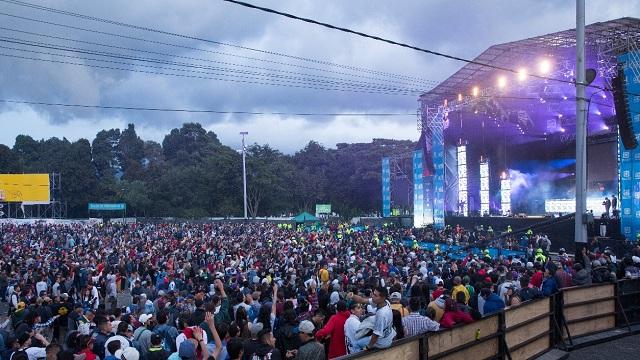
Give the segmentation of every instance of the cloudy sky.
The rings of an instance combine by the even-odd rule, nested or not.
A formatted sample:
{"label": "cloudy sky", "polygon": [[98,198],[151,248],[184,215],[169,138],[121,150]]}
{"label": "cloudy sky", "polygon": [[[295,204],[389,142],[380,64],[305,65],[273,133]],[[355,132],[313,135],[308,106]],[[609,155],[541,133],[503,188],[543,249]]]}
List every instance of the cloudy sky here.
{"label": "cloudy sky", "polygon": [[[185,122],[197,122],[216,133],[224,144],[239,148],[239,131],[249,131],[249,141],[270,145],[291,154],[313,139],[331,148],[340,142],[365,142],[375,138],[416,139],[416,94],[447,78],[464,64],[216,0],[212,1],[134,1],[28,0],[33,4],[137,26],[121,26],[19,4],[14,1],[0,0],[0,99],[37,102],[107,106],[252,112],[259,114],[161,112],[44,106],[0,102],[0,143],[12,146],[17,134],[28,134],[35,138],[61,137],[93,139],[99,129],[123,128],[133,122],[142,139],[161,141],[165,133]],[[575,27],[575,1],[426,1],[387,1],[375,0],[325,1],[291,0],[275,1],[249,0],[255,4],[465,58],[473,58],[489,46]],[[587,23],[640,15],[640,0],[587,0]],[[393,116],[367,116],[366,113],[398,114]],[[145,31],[141,26],[166,32]]]}

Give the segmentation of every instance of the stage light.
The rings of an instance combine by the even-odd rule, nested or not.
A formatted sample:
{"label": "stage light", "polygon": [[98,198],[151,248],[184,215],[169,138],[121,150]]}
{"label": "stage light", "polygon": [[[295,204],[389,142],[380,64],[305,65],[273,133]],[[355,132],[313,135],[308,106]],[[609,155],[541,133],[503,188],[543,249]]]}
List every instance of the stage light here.
{"label": "stage light", "polygon": [[562,96],[563,100],[567,100],[568,99],[567,96],[563,96],[563,98]]}
{"label": "stage light", "polygon": [[458,100],[460,103],[463,99],[463,96],[460,92],[458,95]]}
{"label": "stage light", "polygon": [[521,82],[526,80],[527,76],[527,69],[523,68],[522,68],[518,70],[518,80],[521,81]]}
{"label": "stage light", "polygon": [[506,77],[502,76],[500,76],[497,81],[497,86],[502,89],[506,87],[507,81]]}
{"label": "stage light", "polygon": [[602,98],[605,99],[607,98],[606,94],[602,93],[604,94],[601,94]]}
{"label": "stage light", "polygon": [[558,114],[558,118],[560,118],[560,120],[563,116],[563,114]]}
{"label": "stage light", "polygon": [[602,115],[600,111],[599,110],[595,110],[597,111],[594,111],[594,114],[599,116]]}
{"label": "stage light", "polygon": [[474,86],[472,90],[472,94],[475,98],[476,97],[479,95],[479,89],[476,85],[475,88]]}
{"label": "stage light", "polygon": [[563,133],[566,131],[564,128],[560,128],[559,131]]}
{"label": "stage light", "polygon": [[602,129],[605,130],[609,130],[610,129],[607,125],[603,125]]}
{"label": "stage light", "polygon": [[543,59],[539,64],[539,72],[542,74],[548,74],[551,70],[551,64],[550,60],[546,59]]}

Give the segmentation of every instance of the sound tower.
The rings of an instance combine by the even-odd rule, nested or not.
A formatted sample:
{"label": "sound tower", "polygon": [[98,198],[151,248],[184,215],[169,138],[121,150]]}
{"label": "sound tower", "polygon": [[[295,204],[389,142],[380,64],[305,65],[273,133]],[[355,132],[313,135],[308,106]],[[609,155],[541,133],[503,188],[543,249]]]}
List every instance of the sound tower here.
{"label": "sound tower", "polygon": [[623,145],[626,150],[631,150],[636,148],[638,144],[633,127],[631,113],[629,107],[629,96],[625,89],[627,89],[626,78],[623,67],[619,64],[617,77],[612,80],[612,85],[617,122]]}

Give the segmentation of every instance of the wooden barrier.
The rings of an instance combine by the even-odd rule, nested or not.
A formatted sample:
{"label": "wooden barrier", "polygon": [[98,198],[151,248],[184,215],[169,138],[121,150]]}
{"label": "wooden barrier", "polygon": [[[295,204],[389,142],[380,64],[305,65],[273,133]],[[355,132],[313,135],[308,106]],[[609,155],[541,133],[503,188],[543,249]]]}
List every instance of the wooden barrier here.
{"label": "wooden barrier", "polygon": [[498,354],[498,348],[499,314],[495,314],[468,325],[461,326],[431,334],[427,338],[427,351],[428,359],[463,359],[473,353],[473,358],[480,359],[491,358]]}
{"label": "wooden barrier", "polygon": [[585,335],[610,329],[615,327],[616,307],[616,303],[615,284],[602,284],[585,287],[576,287],[566,288],[562,290],[563,306],[564,319],[569,329],[569,334],[563,328],[563,337]]}
{"label": "wooden barrier", "polygon": [[551,331],[552,327],[551,320],[553,313],[551,298],[547,298],[529,302],[527,302],[515,307],[507,308],[504,313],[505,333],[505,342],[513,360],[528,359],[547,350],[550,346],[551,342]]}
{"label": "wooden barrier", "polygon": [[[411,360],[436,359],[457,360],[505,358],[509,355],[511,359],[517,360],[532,359],[561,342],[560,335],[564,338],[590,334],[611,329],[616,326],[616,315],[617,303],[616,284],[599,284],[587,287],[574,287],[566,288],[551,297],[524,303],[520,305],[492,315],[470,324],[400,340],[387,349],[370,351],[344,356],[339,360],[367,359],[373,360],[407,359]],[[639,290],[623,292],[630,297],[637,295]],[[639,286],[638,284],[631,284],[626,287]],[[570,331],[566,334],[565,325]]]}
{"label": "wooden barrier", "polygon": [[417,335],[412,337],[399,340],[394,342],[390,348],[381,350],[376,349],[368,351],[363,351],[353,354],[343,356],[333,360],[353,360],[357,359],[376,360],[406,359],[409,360],[422,360],[421,354],[422,348],[421,344],[424,340],[424,335]]}

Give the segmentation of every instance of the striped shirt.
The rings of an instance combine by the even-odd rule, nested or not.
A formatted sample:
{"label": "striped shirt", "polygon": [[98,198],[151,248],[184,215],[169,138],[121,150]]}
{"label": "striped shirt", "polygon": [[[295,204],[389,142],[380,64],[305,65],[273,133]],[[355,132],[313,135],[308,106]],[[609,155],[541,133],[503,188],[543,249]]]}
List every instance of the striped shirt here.
{"label": "striped shirt", "polygon": [[425,316],[420,315],[418,312],[413,312],[402,319],[402,323],[404,328],[405,337],[409,337],[415,335],[424,333],[430,331],[438,331],[440,326],[438,323]]}

